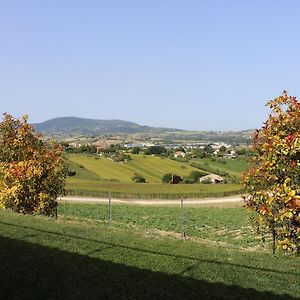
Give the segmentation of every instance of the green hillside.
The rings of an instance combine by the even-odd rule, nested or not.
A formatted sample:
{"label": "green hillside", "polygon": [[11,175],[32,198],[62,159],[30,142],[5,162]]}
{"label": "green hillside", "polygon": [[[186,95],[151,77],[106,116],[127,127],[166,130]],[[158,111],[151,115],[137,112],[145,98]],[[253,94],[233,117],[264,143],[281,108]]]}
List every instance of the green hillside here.
{"label": "green hillside", "polygon": [[81,155],[69,154],[67,157],[70,161],[83,166],[88,170],[107,180],[116,180],[122,182],[132,182],[131,177],[136,173],[141,175],[150,183],[161,183],[162,176],[167,173],[173,173],[183,177],[188,175],[192,171],[197,169],[185,164],[165,158],[151,156],[135,155],[131,155],[132,160],[125,163],[118,163],[113,161],[108,158],[99,158],[95,159],[94,157]]}
{"label": "green hillside", "polygon": [[203,169],[209,168],[213,169],[217,171],[218,170],[225,172],[226,172],[231,176],[235,176],[240,177],[243,172],[249,168],[250,164],[246,161],[242,159],[231,159],[217,158],[213,159],[209,158],[204,158],[200,159],[196,159],[192,161],[200,165],[198,166],[203,166]]}
{"label": "green hillside", "polygon": [[[125,163],[121,163],[115,162],[108,158],[84,155],[72,154],[66,154],[66,158],[72,171],[76,171],[76,175],[72,177],[68,177],[66,187],[70,195],[76,195],[102,197],[106,197],[108,192],[112,193],[114,197],[125,198],[157,198],[172,199],[181,197],[190,198],[217,197],[227,196],[241,193],[242,186],[238,183],[212,185],[210,184],[181,184],[173,185],[160,183],[162,176],[167,173],[172,173],[184,177],[189,175],[191,171],[200,170],[190,166],[189,163],[178,162],[170,159],[153,156],[137,155],[131,155],[132,160]],[[221,167],[227,167],[230,174],[238,177],[239,173],[239,168],[244,168],[245,162],[236,162],[232,160],[225,165],[221,164]],[[133,183],[131,177],[137,172],[146,179],[147,183],[143,184]],[[216,165],[208,165],[216,167],[220,170],[225,170]]]}

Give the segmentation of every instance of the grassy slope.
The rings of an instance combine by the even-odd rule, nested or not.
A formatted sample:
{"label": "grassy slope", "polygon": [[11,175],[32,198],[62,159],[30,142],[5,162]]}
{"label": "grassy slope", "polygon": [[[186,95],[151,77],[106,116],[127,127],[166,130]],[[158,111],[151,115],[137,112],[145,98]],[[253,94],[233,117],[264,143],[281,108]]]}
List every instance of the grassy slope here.
{"label": "grassy slope", "polygon": [[88,156],[72,155],[68,155],[69,160],[85,166],[85,168],[97,174],[102,178],[107,180],[114,179],[127,183],[132,182],[131,178],[136,172],[145,177],[149,183],[160,183],[163,175],[167,173],[173,173],[182,176],[187,176],[192,171],[196,169],[185,164],[168,159],[164,159],[157,157],[137,155],[131,155],[132,161],[123,164],[114,162],[112,160],[105,158],[96,159]]}
{"label": "grassy slope", "polygon": [[84,219],[73,219],[67,220],[62,218],[57,221],[40,217],[17,215],[0,210],[0,273],[1,295],[5,295],[6,299],[165,299],[294,299],[300,296],[299,258],[277,257],[264,253],[254,253],[208,244],[191,241],[180,241],[179,239],[146,234],[132,230],[126,230],[119,228],[112,228]]}
{"label": "grassy slope", "polygon": [[240,177],[242,172],[244,172],[248,167],[249,169],[249,162],[248,164],[245,160],[237,159],[222,159],[226,162],[225,163],[217,162],[218,161],[213,161],[209,158],[202,158],[204,159],[200,159],[194,160],[194,162],[202,164],[207,164],[209,167],[227,172],[231,175],[235,176]]}
{"label": "grassy slope", "polygon": [[[76,172],[75,178],[79,178],[87,180],[101,180],[101,177],[95,173],[85,168],[83,165],[72,162],[74,161],[69,160],[67,161],[69,169]],[[73,177],[69,178],[72,179],[72,178]]]}
{"label": "grassy slope", "polygon": [[[217,185],[190,184],[178,185],[168,185],[159,183],[164,173],[173,172],[182,176],[186,176],[193,170],[198,170],[185,164],[168,159],[164,159],[157,157],[137,155],[132,155],[133,160],[125,164],[116,163],[108,159],[103,158],[97,159],[88,156],[72,155],[68,155],[71,170],[75,170],[77,175],[67,179],[67,189],[71,190],[71,194],[97,196],[106,196],[108,191],[112,192],[116,196],[133,198],[137,197],[150,198],[177,198],[181,196],[190,198],[195,197],[220,196],[224,196],[237,193],[241,190],[241,186],[237,184]],[[131,177],[134,173],[138,173],[144,176],[149,183],[145,184],[135,184],[131,182]],[[113,178],[120,181],[118,182],[107,180]],[[83,165],[86,169],[79,168],[79,165]]]}

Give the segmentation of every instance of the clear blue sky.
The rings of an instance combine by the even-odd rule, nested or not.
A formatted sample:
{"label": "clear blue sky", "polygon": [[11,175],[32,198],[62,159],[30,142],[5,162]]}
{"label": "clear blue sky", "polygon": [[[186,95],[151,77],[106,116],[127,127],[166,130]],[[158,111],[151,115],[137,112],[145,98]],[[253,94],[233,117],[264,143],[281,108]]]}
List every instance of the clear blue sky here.
{"label": "clear blue sky", "polygon": [[76,116],[100,119],[121,119],[136,122],[142,125],[172,127],[196,130],[236,130],[260,127],[268,115],[268,109],[264,106],[268,99],[274,98],[285,88],[293,95],[300,97],[300,1],[284,0],[235,0],[150,0],[121,0],[117,1],[65,0],[18,0],[0,0],[0,112],[8,112],[16,116],[28,114],[31,122],[39,122],[59,116]]}

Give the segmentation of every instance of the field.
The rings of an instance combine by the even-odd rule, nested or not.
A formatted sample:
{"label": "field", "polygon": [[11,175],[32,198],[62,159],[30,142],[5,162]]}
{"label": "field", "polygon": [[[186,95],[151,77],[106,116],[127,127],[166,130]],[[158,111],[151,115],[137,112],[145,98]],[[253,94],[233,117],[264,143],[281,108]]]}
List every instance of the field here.
{"label": "field", "polygon": [[[184,207],[183,213],[184,225],[184,230],[187,238],[206,239],[221,242],[231,247],[236,247],[250,250],[254,248],[261,248],[266,245],[262,245],[255,234],[255,229],[250,221],[250,214],[242,207],[236,207],[241,204],[236,204],[229,208],[217,208],[207,207],[203,208],[195,207]],[[144,231],[149,229],[163,231],[170,234],[179,235],[180,231],[180,209],[179,205],[174,207],[148,207],[128,204],[128,205],[113,204],[112,214],[113,220],[113,226],[126,229],[133,229]],[[104,224],[108,224],[108,205],[95,203],[71,203],[63,202],[59,204],[58,214],[64,217],[71,218],[83,218]]]}
{"label": "field", "polygon": [[0,210],[0,273],[1,295],[8,299],[196,299],[296,299],[300,297],[300,278],[299,267],[300,259],[281,255],[274,256],[262,249],[254,247],[255,239],[251,232],[243,242],[230,242],[235,238],[229,235],[225,241],[215,232],[222,230],[226,231],[223,235],[238,229],[242,226],[249,226],[243,212],[239,208],[226,211],[222,209],[198,209],[190,211],[189,215],[202,220],[203,224],[207,226],[207,234],[202,229],[201,238],[196,238],[197,227],[191,237],[188,233],[188,240],[181,240],[178,236],[178,230],[172,222],[177,223],[173,209],[159,209],[115,207],[113,227],[109,227],[105,219],[105,207],[100,207],[90,204],[59,204],[59,220],[35,216],[17,215],[8,211]]}
{"label": "field", "polygon": [[132,160],[125,163],[118,163],[106,158],[97,158],[73,154],[67,156],[69,160],[79,165],[83,165],[87,169],[98,175],[102,179],[113,181],[132,183],[131,177],[136,173],[141,175],[150,183],[161,183],[162,176],[167,173],[171,173],[186,177],[192,170],[198,170],[186,164],[171,160],[170,159],[143,155],[131,155]]}
{"label": "field", "polygon": [[[67,188],[70,195],[96,196],[101,197],[106,196],[109,191],[116,197],[129,198],[178,198],[182,196],[187,198],[214,197],[226,196],[241,193],[241,185],[237,183],[216,185],[200,184],[182,184],[176,185],[162,184],[161,181],[162,176],[167,173],[173,173],[183,177],[189,175],[190,172],[198,169],[191,167],[188,163],[184,163],[164,158],[150,156],[136,155],[132,155],[132,160],[126,163],[116,163],[109,159],[83,155],[68,154],[67,157],[71,170],[76,171],[76,176],[67,178]],[[221,164],[218,168],[223,167],[234,175],[238,177],[240,169],[245,169],[247,164],[244,162],[230,160],[227,164]],[[147,182],[146,184],[137,184],[132,182],[131,178],[136,173],[144,176]]]}
{"label": "field", "polygon": [[209,158],[205,158],[201,159],[197,159],[193,161],[195,162],[213,169],[220,170],[228,173],[232,176],[235,176],[240,177],[241,173],[245,171],[249,166],[249,162],[248,164],[245,160],[239,159],[224,159],[216,158],[216,160],[215,161]]}
{"label": "field", "polygon": [[214,197],[227,196],[237,194],[241,191],[241,186],[237,184],[216,185],[198,184],[180,184],[176,185],[152,183],[141,184],[129,183],[105,182],[72,178],[67,183],[67,187],[70,195],[76,195],[102,197],[107,197],[109,191],[111,192],[113,197],[124,198],[151,198],[174,199],[182,197],[188,198],[207,197]]}

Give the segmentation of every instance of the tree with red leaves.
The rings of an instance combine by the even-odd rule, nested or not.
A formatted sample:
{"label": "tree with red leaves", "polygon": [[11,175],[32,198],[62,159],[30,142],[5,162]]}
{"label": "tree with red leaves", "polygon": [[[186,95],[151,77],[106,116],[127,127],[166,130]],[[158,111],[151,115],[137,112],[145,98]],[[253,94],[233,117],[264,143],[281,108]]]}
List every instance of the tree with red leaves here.
{"label": "tree with red leaves", "polygon": [[300,253],[300,103],[295,97],[289,96],[285,90],[282,95],[267,103],[271,110],[269,117],[264,124],[263,128],[255,132],[253,145],[256,155],[254,156],[253,167],[248,171],[244,175],[243,181],[248,194],[246,203],[248,208],[256,212],[256,220],[262,229],[272,234],[273,240],[273,254],[277,248],[289,253]]}
{"label": "tree with red leaves", "polygon": [[4,114],[3,120],[0,124],[0,206],[6,208],[10,208],[17,212],[24,213],[37,213],[50,216],[54,215],[57,204],[56,200],[58,196],[64,194],[64,185],[67,172],[67,169],[61,156],[62,152],[61,146],[54,142],[50,143],[46,143],[34,130],[32,126],[28,124],[26,116],[19,120],[8,114]]}

